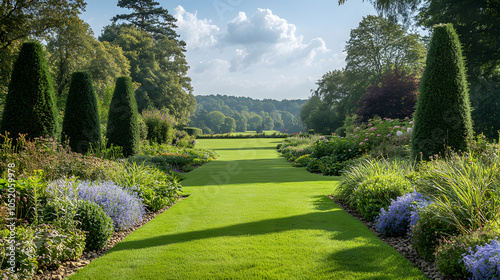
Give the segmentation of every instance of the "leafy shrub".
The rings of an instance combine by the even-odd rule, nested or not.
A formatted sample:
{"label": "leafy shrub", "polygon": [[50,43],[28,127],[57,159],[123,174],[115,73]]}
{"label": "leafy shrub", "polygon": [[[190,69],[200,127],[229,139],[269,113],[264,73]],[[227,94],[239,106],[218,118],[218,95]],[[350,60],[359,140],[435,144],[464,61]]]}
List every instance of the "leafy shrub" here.
{"label": "leafy shrub", "polygon": [[91,146],[97,147],[100,146],[101,137],[100,122],[96,96],[93,86],[92,79],[90,72],[74,72],[72,77],[68,94],[62,129],[62,142],[69,140],[69,145],[72,151],[83,154],[87,153]]}
{"label": "leafy shrub", "polygon": [[[464,262],[462,260],[464,255],[468,254],[470,247],[474,248],[489,242],[500,234],[497,227],[490,227],[486,230],[479,230],[475,231],[470,234],[448,237],[443,238],[436,249],[436,264],[440,272],[445,276],[451,278],[470,278],[472,275],[467,269]],[[486,279],[485,277],[480,279]]]}
{"label": "leafy shrub", "polygon": [[500,268],[499,264],[500,250],[500,243],[496,238],[488,243],[481,246],[477,245],[474,253],[471,249],[464,257],[463,260],[467,269],[473,275],[472,279],[500,279]]}
{"label": "leafy shrub", "polygon": [[40,225],[36,230],[35,236],[33,240],[37,248],[36,252],[38,265],[40,267],[45,267],[59,264],[64,261],[71,260],[77,260],[82,255],[85,245],[85,233],[82,231],[74,228],[72,229],[57,229],[50,225]]}
{"label": "leafy shrub", "polygon": [[473,135],[471,116],[471,110],[466,75],[465,64],[459,39],[452,24],[443,24],[434,26],[427,56],[426,65],[420,84],[420,91],[414,116],[415,126],[411,141],[412,151],[411,158],[419,160],[421,156],[424,160],[437,154],[444,154],[447,146],[455,150],[465,152],[467,148],[467,142]]}
{"label": "leafy shrub", "polygon": [[136,195],[128,192],[113,182],[103,181],[105,182],[97,182],[79,181],[69,184],[61,180],[51,182],[51,188],[58,189],[64,189],[58,193],[66,194],[71,197],[74,196],[79,199],[93,202],[101,206],[106,214],[110,216],[113,221],[115,230],[124,230],[130,228],[136,223],[142,220],[142,217],[145,211],[140,198]]}
{"label": "leafy shrub", "polygon": [[432,204],[419,213],[419,219],[415,226],[411,227],[411,241],[413,246],[421,258],[427,261],[434,261],[435,257],[434,253],[440,239],[448,235],[454,235],[458,233],[457,229],[448,223],[435,216],[435,208]]}
{"label": "leafy shrub", "polygon": [[326,156],[320,159],[321,163],[319,167],[321,172],[324,176],[338,176],[340,175],[342,170],[351,164],[353,164],[351,160],[342,161],[338,162],[337,157],[330,156]]}
{"label": "leafy shrub", "polygon": [[315,159],[317,158],[310,160],[306,167],[307,171],[311,172],[312,173],[321,173],[321,169],[322,161],[321,159]]}
{"label": "leafy shrub", "polygon": [[[14,235],[15,235],[14,244],[10,243],[9,242],[12,233],[9,229],[0,230],[0,275],[8,279],[9,276],[14,279],[31,279],[38,267],[36,259],[37,258],[36,251],[36,247],[34,241],[34,230],[30,228],[16,227]],[[9,248],[13,245],[15,249],[15,254],[13,257]],[[16,269],[11,270],[12,266]]]}
{"label": "leafy shrub", "polygon": [[143,111],[142,116],[147,126],[148,130],[147,134],[147,138],[151,143],[154,142],[160,144],[167,143],[171,143],[174,134],[175,120],[169,115],[165,112],[157,109],[152,108]]}
{"label": "leafy shrub", "polygon": [[113,233],[113,220],[105,213],[101,207],[93,202],[84,200],[79,202],[75,219],[80,222],[80,228],[86,232],[85,239],[85,251],[98,250],[104,248]]}
{"label": "leafy shrub", "polygon": [[[384,118],[385,119],[377,118],[371,119],[367,122],[359,125],[352,130],[347,132],[346,138],[358,144],[358,148],[365,152],[368,152],[379,146],[400,146],[409,144],[409,140],[402,141],[404,138],[408,139],[412,133],[413,129],[413,121],[407,117],[402,120],[398,119]],[[380,154],[387,148],[378,148]]]}
{"label": "leafy shrub", "polygon": [[424,201],[427,199],[421,194],[415,191],[399,197],[395,200],[391,200],[391,203],[387,210],[383,209],[382,208],[380,213],[377,217],[375,221],[376,228],[382,235],[387,236],[403,236],[407,234],[410,228],[410,221],[411,215],[413,211],[417,201]]}
{"label": "leafy shrub", "polygon": [[306,155],[301,156],[295,160],[294,165],[295,166],[299,167],[303,167],[307,166],[309,162],[311,159],[310,154],[306,154]]}
{"label": "leafy shrub", "polygon": [[118,146],[123,148],[123,153],[126,157],[138,153],[140,137],[139,132],[139,125],[137,107],[132,81],[130,77],[121,77],[117,79],[115,88],[109,110],[106,136],[108,139],[108,145]]}
{"label": "leafy shrub", "polygon": [[142,115],[139,114],[138,117],[139,128],[139,132],[140,140],[147,140],[148,128],[142,116]]}
{"label": "leafy shrub", "polygon": [[0,126],[0,133],[9,132],[11,136],[17,138],[19,134],[27,134],[30,139],[42,136],[56,137],[59,127],[59,117],[56,106],[53,85],[42,44],[35,42],[27,42],[22,45],[17,58],[13,66],[10,83],[8,87],[8,92],[5,102],[5,107],[2,120]]}
{"label": "leafy shrub", "polygon": [[358,145],[353,141],[343,138],[335,137],[328,139],[324,137],[320,137],[318,141],[314,142],[312,146],[313,150],[310,157],[317,158],[322,158],[326,156],[331,157],[337,162],[341,162],[356,157],[360,153]]}
{"label": "leafy shrub", "polygon": [[387,208],[390,204],[392,199],[394,199],[412,190],[411,184],[402,177],[395,174],[386,174],[384,175],[376,175],[368,178],[361,183],[358,187],[354,189],[353,196],[356,208],[363,217],[369,221],[373,221],[380,212],[382,208]]}

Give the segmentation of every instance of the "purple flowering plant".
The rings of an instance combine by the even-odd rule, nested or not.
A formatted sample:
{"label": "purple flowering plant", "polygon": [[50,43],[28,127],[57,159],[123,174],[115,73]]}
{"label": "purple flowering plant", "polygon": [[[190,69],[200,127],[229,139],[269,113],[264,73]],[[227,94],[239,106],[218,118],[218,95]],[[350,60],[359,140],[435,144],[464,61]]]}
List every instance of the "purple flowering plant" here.
{"label": "purple flowering plant", "polygon": [[475,253],[470,247],[468,253],[464,254],[462,261],[464,262],[467,269],[473,275],[472,279],[500,279],[500,243],[497,237],[489,243],[485,244],[481,246],[476,246]]}
{"label": "purple flowering plant", "polygon": [[397,198],[396,200],[393,200],[387,210],[382,208],[380,213],[375,220],[376,229],[384,236],[403,236],[407,234],[410,228],[411,218],[418,219],[418,215],[416,210],[418,203],[422,204],[428,202],[427,198],[420,193],[413,191]]}
{"label": "purple flowering plant", "polygon": [[115,230],[126,230],[142,220],[145,210],[141,200],[137,194],[129,192],[115,183],[107,181],[101,182],[78,181],[68,183],[67,181],[59,180],[53,182],[49,188],[58,189],[53,192],[59,192],[69,197],[76,197],[79,199],[93,202],[101,206],[106,214],[110,216],[113,221]]}

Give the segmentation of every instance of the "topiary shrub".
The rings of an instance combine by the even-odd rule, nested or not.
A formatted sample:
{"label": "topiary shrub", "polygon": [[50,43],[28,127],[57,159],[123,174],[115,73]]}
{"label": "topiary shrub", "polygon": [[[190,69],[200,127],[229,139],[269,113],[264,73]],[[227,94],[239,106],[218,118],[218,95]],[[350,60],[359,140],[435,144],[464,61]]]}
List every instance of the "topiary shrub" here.
{"label": "topiary shrub", "polygon": [[113,233],[113,221],[103,210],[100,206],[90,201],[82,200],[78,204],[76,219],[81,223],[80,228],[87,232],[85,240],[85,251],[100,250],[105,246]]}
{"label": "topiary shrub", "polygon": [[427,261],[434,261],[436,248],[439,244],[439,240],[448,235],[457,235],[458,231],[452,226],[435,215],[434,205],[432,204],[419,213],[418,221],[411,229],[411,241],[413,246],[421,258]]}
{"label": "topiary shrub", "polygon": [[360,183],[358,187],[354,189],[352,196],[356,209],[363,217],[369,221],[373,221],[381,211],[381,209],[386,209],[391,204],[391,200],[395,199],[400,196],[411,191],[412,187],[410,183],[403,177],[396,174],[383,174],[369,177],[361,183]]}
{"label": "topiary shrub", "polygon": [[37,42],[29,42],[22,45],[18,56],[14,64],[5,104],[0,130],[3,134],[6,131],[16,137],[20,134],[28,134],[29,139],[42,136],[49,136],[56,137],[59,124],[58,120],[59,116],[56,107],[54,92],[52,81],[42,45]]}
{"label": "topiary shrub", "polygon": [[431,40],[425,68],[420,85],[420,90],[414,120],[415,124],[411,139],[412,151],[411,157],[418,160],[422,159],[426,160],[436,154],[444,154],[446,146],[455,150],[466,151],[467,147],[467,140],[471,138],[473,133],[471,120],[470,103],[466,78],[465,65],[458,36],[451,24],[435,25]]}
{"label": "topiary shrub", "polygon": [[96,96],[92,82],[92,78],[90,72],[73,72],[67,99],[62,131],[62,141],[69,139],[69,145],[72,151],[84,154],[88,152],[91,146],[96,147],[100,146],[101,135],[100,120]]}
{"label": "topiary shrub", "polygon": [[110,106],[108,120],[106,136],[108,140],[108,148],[112,144],[123,148],[123,155],[127,157],[138,153],[140,140],[139,129],[139,124],[137,108],[132,81],[130,77],[120,77],[117,80],[115,89]]}

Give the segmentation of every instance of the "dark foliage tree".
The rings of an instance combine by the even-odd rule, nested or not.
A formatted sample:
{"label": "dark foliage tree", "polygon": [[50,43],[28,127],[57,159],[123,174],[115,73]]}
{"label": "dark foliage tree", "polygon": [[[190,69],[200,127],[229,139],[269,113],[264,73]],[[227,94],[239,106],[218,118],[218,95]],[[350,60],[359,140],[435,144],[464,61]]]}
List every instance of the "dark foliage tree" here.
{"label": "dark foliage tree", "polygon": [[96,147],[100,146],[101,134],[99,114],[96,95],[94,89],[90,72],[74,72],[72,76],[67,99],[64,119],[62,129],[62,141],[69,139],[69,145],[74,152],[86,154],[91,146]]}
{"label": "dark foliage tree", "polygon": [[15,61],[10,83],[0,130],[3,132],[8,131],[14,137],[20,134],[28,134],[29,138],[44,136],[49,136],[56,137],[59,125],[53,86],[42,44],[35,42],[29,42],[23,44],[20,50],[17,60]]}
{"label": "dark foliage tree", "polygon": [[171,39],[175,39],[180,36],[175,31],[176,26],[174,22],[178,21],[165,9],[161,7],[159,3],[151,0],[119,0],[117,6],[121,8],[131,9],[133,12],[129,14],[120,14],[113,17],[112,21],[115,23],[120,20],[124,20],[137,27],[151,34],[156,38],[162,36],[166,36]]}
{"label": "dark foliage tree", "polygon": [[435,25],[431,40],[425,70],[421,80],[419,97],[414,118],[415,124],[411,142],[413,158],[426,160],[431,156],[438,154],[444,155],[446,147],[450,147],[456,151],[467,151],[467,142],[473,135],[470,108],[470,104],[465,69],[465,65],[458,36],[451,24]]}
{"label": "dark foliage tree", "polygon": [[221,126],[221,133],[230,133],[235,131],[236,129],[236,123],[235,119],[230,117],[226,117],[224,120],[224,122]]}
{"label": "dark foliage tree", "polygon": [[121,77],[117,79],[115,90],[110,106],[108,120],[107,131],[106,135],[108,139],[108,145],[112,144],[123,148],[123,154],[127,157],[136,154],[139,149],[139,141],[140,141],[137,105],[134,92],[132,81],[130,77]]}
{"label": "dark foliage tree", "polygon": [[361,117],[360,121],[366,121],[376,115],[380,117],[397,118],[402,119],[406,117],[411,117],[414,113],[417,100],[419,81],[413,73],[409,75],[403,70],[396,69],[385,74],[374,84],[368,87],[367,91],[363,97],[359,100],[360,107],[356,114]]}

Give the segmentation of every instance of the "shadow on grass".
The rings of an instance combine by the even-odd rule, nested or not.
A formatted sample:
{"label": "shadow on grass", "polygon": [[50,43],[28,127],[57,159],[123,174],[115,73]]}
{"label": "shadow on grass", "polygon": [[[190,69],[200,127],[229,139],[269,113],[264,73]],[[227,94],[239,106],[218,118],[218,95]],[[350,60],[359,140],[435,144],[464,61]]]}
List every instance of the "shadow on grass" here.
{"label": "shadow on grass", "polygon": [[331,233],[333,239],[343,241],[351,240],[358,237],[367,235],[367,229],[359,222],[351,219],[349,223],[344,220],[348,219],[348,215],[332,202],[334,209],[329,211],[317,212],[301,215],[259,221],[239,224],[224,227],[180,233],[160,235],[139,240],[129,241],[123,241],[111,249],[115,251],[140,249],[174,244],[206,239],[225,237],[254,236],[277,233],[296,230],[322,230]]}

